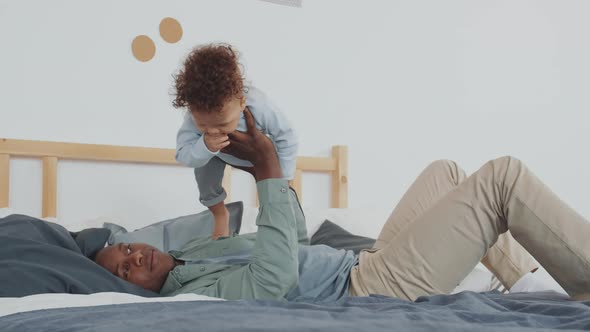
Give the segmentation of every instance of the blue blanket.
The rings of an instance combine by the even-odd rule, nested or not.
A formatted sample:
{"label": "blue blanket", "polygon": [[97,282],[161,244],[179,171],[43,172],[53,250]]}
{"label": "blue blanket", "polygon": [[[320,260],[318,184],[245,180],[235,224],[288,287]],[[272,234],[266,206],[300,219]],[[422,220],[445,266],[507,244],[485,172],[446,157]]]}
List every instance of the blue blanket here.
{"label": "blue blanket", "polygon": [[328,304],[300,303],[289,303],[270,301],[201,301],[110,305],[97,307],[42,310],[11,315],[0,318],[1,331],[202,331],[324,331],[328,332],[359,331],[369,332],[384,331],[538,331],[542,329],[553,330],[590,330],[590,302],[575,302],[554,294],[519,294],[503,295],[496,293],[481,294],[465,292],[456,295],[423,297],[414,302],[385,297],[349,298],[339,303]]}

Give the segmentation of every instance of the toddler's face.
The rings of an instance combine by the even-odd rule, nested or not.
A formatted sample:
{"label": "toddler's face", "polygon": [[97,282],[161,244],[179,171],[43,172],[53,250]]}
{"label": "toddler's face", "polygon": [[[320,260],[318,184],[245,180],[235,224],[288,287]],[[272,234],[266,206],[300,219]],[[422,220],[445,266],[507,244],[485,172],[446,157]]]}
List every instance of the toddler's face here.
{"label": "toddler's face", "polygon": [[245,97],[240,98],[235,98],[225,104],[220,112],[191,112],[196,126],[202,133],[206,133],[210,135],[226,135],[234,132],[237,128],[240,117],[245,107]]}

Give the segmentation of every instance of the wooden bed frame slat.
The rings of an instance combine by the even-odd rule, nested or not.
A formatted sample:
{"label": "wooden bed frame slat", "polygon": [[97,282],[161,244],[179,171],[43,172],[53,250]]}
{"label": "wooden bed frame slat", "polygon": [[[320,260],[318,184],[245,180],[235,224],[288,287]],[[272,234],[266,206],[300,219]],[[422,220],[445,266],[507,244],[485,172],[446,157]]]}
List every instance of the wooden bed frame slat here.
{"label": "wooden bed frame slat", "polygon": [[57,165],[58,159],[55,157],[42,157],[43,169],[43,186],[42,213],[43,217],[57,217]]}
{"label": "wooden bed frame slat", "polygon": [[167,164],[174,165],[178,163],[175,160],[175,151],[171,149],[151,148],[88,144],[36,141],[9,139],[4,138],[0,140],[0,152],[14,156],[35,157],[39,158],[46,157],[57,157],[58,159],[75,160],[102,161],[158,164]]}
{"label": "wooden bed frame slat", "polygon": [[346,146],[334,146],[332,149],[332,153],[333,157],[336,161],[336,170],[332,174],[332,206],[346,209],[348,200],[348,150]]}
{"label": "wooden bed frame slat", "polygon": [[4,208],[9,207],[9,193],[10,171],[10,155],[6,154],[0,154],[0,208]]}
{"label": "wooden bed frame slat", "polygon": [[297,169],[303,169],[306,171],[331,172],[337,169],[337,159],[333,158],[319,157],[298,157],[297,162]]}
{"label": "wooden bed frame slat", "polygon": [[303,198],[302,193],[302,170],[300,169],[296,169],[294,178],[292,181],[291,185],[297,194],[300,202],[301,202]]}
{"label": "wooden bed frame slat", "polygon": [[[175,149],[136,147],[38,141],[0,138],[0,207],[9,207],[9,170],[11,156],[41,158],[43,162],[43,217],[57,217],[57,182],[58,160],[74,160],[137,163],[175,165],[180,166],[175,160]],[[298,157],[295,176],[291,183],[301,200],[302,196],[302,172],[327,172],[332,174],[332,207],[340,208],[347,207],[348,193],[348,167],[347,163],[348,155],[347,146],[333,146],[331,157]],[[231,201],[231,177],[232,167],[228,166],[225,170],[224,180],[222,184],[228,195],[226,202]]]}

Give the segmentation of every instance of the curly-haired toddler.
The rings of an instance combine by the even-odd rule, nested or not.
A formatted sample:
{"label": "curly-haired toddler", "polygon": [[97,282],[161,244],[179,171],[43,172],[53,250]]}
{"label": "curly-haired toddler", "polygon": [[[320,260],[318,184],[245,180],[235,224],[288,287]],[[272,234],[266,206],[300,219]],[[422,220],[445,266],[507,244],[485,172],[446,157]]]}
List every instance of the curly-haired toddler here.
{"label": "curly-haired toddler", "polygon": [[175,76],[175,98],[172,105],[176,108],[184,108],[188,110],[177,136],[176,160],[180,163],[193,168],[200,195],[200,202],[209,208],[214,217],[213,238],[229,236],[229,213],[224,203],[227,194],[221,185],[226,164],[247,170],[252,167],[251,163],[221,151],[230,144],[228,135],[236,130],[245,131],[246,127],[243,111],[248,108],[254,117],[257,127],[273,141],[279,158],[283,178],[290,180],[294,177],[298,142],[295,132],[284,115],[267,97],[264,93],[252,86],[245,83],[239,60],[239,54],[230,44],[206,44],[195,48],[188,56],[179,72]]}

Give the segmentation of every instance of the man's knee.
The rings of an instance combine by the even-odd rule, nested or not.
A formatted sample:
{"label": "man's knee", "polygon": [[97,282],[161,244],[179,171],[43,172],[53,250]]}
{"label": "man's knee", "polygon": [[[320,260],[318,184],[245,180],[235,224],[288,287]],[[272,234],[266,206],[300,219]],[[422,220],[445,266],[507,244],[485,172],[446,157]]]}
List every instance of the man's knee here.
{"label": "man's knee", "polygon": [[491,160],[485,165],[489,167],[490,172],[484,172],[484,175],[487,174],[492,177],[493,180],[498,183],[511,183],[517,179],[526,169],[526,165],[519,159],[513,156],[507,155]]}
{"label": "man's knee", "polygon": [[448,175],[452,179],[455,184],[459,184],[465,177],[465,172],[459,166],[455,161],[446,159],[439,159],[441,160],[436,160],[432,162],[426,167],[425,172],[429,172],[442,173]]}
{"label": "man's knee", "polygon": [[507,155],[494,159],[489,162],[494,165],[495,168],[497,168],[509,170],[513,169],[516,170],[523,166],[525,166],[521,160],[513,156]]}
{"label": "man's knee", "polygon": [[440,159],[438,160],[432,161],[428,166],[428,168],[441,168],[458,167],[456,162],[452,160],[444,159]]}
{"label": "man's knee", "polygon": [[507,155],[495,159],[496,161],[504,163],[521,163],[521,161],[517,158],[513,156],[509,155]]}

